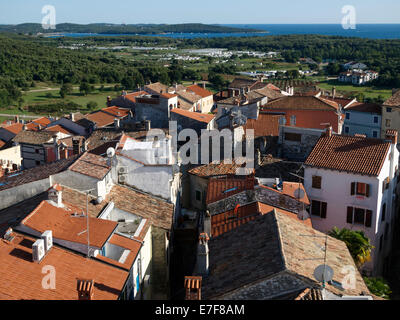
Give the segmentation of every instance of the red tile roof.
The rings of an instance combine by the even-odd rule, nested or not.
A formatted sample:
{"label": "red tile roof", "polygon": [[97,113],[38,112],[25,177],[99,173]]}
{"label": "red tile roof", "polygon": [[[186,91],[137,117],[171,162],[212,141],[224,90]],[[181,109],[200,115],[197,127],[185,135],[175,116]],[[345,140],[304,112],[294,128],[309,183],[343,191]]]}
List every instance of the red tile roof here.
{"label": "red tile roof", "polygon": [[378,176],[391,146],[391,142],[379,139],[367,138],[351,136],[333,135],[331,137],[327,136],[321,137],[305,162],[306,166],[316,167],[367,175],[374,176]]}
{"label": "red tile roof", "polygon": [[213,93],[197,85],[190,85],[192,86],[188,86],[187,89],[204,98],[211,96],[213,96]]}
{"label": "red tile roof", "polygon": [[101,180],[107,175],[111,168],[107,164],[107,159],[97,155],[87,152],[81,156],[74,164],[70,166],[69,170]]}
{"label": "red tile roof", "polygon": [[270,109],[308,110],[330,110],[335,111],[340,108],[336,102],[321,98],[312,96],[288,96],[286,97],[280,98],[272,101],[263,106],[263,109],[267,110]]}
{"label": "red tile roof", "polygon": [[144,95],[148,95],[149,94],[145,91],[140,91],[136,92],[130,93],[126,95],[125,94],[125,98],[131,101],[132,102],[136,103],[136,97],[139,97]]}
{"label": "red tile roof", "polygon": [[399,90],[396,92],[389,98],[382,104],[386,106],[396,107],[400,107],[400,90]]}
{"label": "red tile roof", "polygon": [[4,129],[11,132],[15,134],[17,134],[22,131],[23,127],[23,124],[21,123],[17,123],[4,127]]}
{"label": "red tile roof", "polygon": [[60,125],[54,125],[56,126],[49,127],[44,130],[54,132],[60,132],[66,134],[71,135],[75,134],[73,132],[69,131],[65,128]]}
{"label": "red tile roof", "polygon": [[352,104],[344,110],[363,112],[379,114],[383,113],[382,112],[382,107],[380,104],[370,103],[361,103],[357,102]]}
{"label": "red tile roof", "polygon": [[86,118],[87,119],[95,123],[96,123],[97,127],[99,128],[111,125],[115,124],[114,123],[115,116],[101,111],[97,111],[97,112],[87,115]]}
{"label": "red tile roof", "polygon": [[132,109],[123,108],[115,106],[113,106],[111,107],[103,108],[101,111],[109,114],[116,117],[124,117],[128,116],[131,110]]}
{"label": "red tile roof", "polygon": [[292,197],[298,199],[299,194],[298,196],[296,189],[297,190],[300,188],[304,193],[304,197],[299,200],[307,205],[310,205],[310,203],[304,187],[302,183],[288,182],[283,182],[283,184],[282,193],[283,193]]}
{"label": "red tile roof", "polygon": [[279,136],[279,119],[283,116],[281,115],[271,114],[260,112],[258,119],[247,119],[246,125],[244,127],[245,130],[249,129],[253,129],[255,137],[272,136]]}
{"label": "red tile roof", "polygon": [[[39,206],[20,223],[26,226],[41,233],[47,230],[51,230],[53,233],[53,237],[58,239],[87,245],[87,233],[81,233],[87,229],[87,222],[86,217],[73,217],[74,214],[83,215],[82,210],[67,203],[62,203],[66,206],[59,208],[47,201],[42,201]],[[102,248],[117,226],[117,222],[89,217],[89,237],[90,245],[98,248]]]}
{"label": "red tile roof", "polygon": [[172,109],[171,112],[178,114],[185,117],[190,118],[197,121],[207,123],[211,122],[215,117],[215,115],[199,113],[197,112],[193,112],[178,108],[174,108],[176,109]]}
{"label": "red tile roof", "polygon": [[[78,300],[78,293],[76,287],[77,283],[77,279],[93,279],[95,284],[93,300],[117,300],[122,291],[129,274],[128,272],[100,262],[73,253],[55,246],[54,245],[39,264],[32,261],[32,245],[35,240],[30,237],[20,235],[14,233],[15,238],[10,242],[4,240],[0,240],[0,260],[2,264],[0,271],[0,300]],[[42,272],[44,266],[53,266],[56,271],[56,285],[55,289],[43,289],[42,282],[44,275]]]}
{"label": "red tile roof", "polygon": [[206,200],[206,204],[208,204],[221,200],[234,194],[239,193],[245,190],[249,190],[254,189],[255,180],[253,175],[243,178],[234,178],[230,177],[224,178],[211,178],[208,183],[207,193]]}

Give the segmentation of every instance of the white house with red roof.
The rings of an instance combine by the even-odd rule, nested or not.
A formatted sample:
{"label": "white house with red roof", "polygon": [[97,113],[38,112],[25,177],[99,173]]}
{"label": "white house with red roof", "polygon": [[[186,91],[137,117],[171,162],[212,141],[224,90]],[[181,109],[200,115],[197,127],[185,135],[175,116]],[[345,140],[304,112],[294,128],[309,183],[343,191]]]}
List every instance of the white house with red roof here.
{"label": "white house with red roof", "polygon": [[369,274],[378,275],[384,273],[389,263],[389,255],[394,227],[394,220],[396,211],[395,198],[395,193],[399,172],[399,152],[397,148],[397,132],[389,129],[385,140],[381,139],[367,138],[363,136],[344,136],[333,134],[331,127],[319,140],[304,164],[304,185],[311,204],[311,215],[313,227],[322,232],[330,232],[334,227],[362,231],[369,238],[374,248],[371,255],[371,261],[364,264],[363,270]]}

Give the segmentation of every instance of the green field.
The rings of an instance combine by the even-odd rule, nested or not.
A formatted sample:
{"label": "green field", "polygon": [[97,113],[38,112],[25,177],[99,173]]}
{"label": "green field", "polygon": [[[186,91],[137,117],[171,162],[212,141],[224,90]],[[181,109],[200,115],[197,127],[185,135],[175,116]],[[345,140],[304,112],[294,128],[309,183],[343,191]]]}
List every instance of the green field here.
{"label": "green field", "polygon": [[335,87],[338,93],[342,94],[345,96],[355,96],[360,93],[364,94],[366,98],[377,98],[380,96],[385,100],[389,98],[392,94],[392,90],[388,89],[376,88],[368,85],[362,86],[356,86],[349,84],[344,84],[339,82],[335,80],[326,80],[319,82],[318,87],[325,90],[332,90],[333,87]]}

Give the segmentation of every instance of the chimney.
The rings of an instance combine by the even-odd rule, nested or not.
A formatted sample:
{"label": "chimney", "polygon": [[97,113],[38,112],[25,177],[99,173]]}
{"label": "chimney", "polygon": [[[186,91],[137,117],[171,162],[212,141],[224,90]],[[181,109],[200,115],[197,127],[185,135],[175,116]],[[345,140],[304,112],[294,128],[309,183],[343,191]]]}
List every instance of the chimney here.
{"label": "chimney", "polygon": [[94,294],[94,280],[82,280],[78,279],[77,282],[78,300],[83,300],[81,301],[88,300],[93,300]]}
{"label": "chimney", "polygon": [[332,137],[333,129],[331,125],[329,124],[327,125],[326,126],[325,136],[330,137]]}
{"label": "chimney", "polygon": [[205,233],[201,233],[199,237],[199,241],[197,251],[197,262],[196,260],[197,273],[204,276],[208,275],[209,271],[209,251],[208,244],[209,238],[207,234]]}
{"label": "chimney", "polygon": [[332,90],[332,98],[335,99],[336,95],[336,87],[333,87]]}
{"label": "chimney", "polygon": [[200,276],[186,276],[184,280],[184,286],[186,291],[185,300],[201,300],[201,295],[202,277]]}
{"label": "chimney", "polygon": [[120,120],[116,118],[114,120],[114,126],[115,130],[118,130],[120,127]]}
{"label": "chimney", "polygon": [[206,82],[204,80],[202,84],[203,85],[203,89],[206,89]]}
{"label": "chimney", "polygon": [[39,239],[35,241],[35,242],[32,246],[32,258],[34,262],[39,263],[43,258],[45,256],[44,241],[43,239]]}
{"label": "chimney", "polygon": [[48,200],[53,201],[57,206],[58,207],[62,207],[62,189],[60,185],[58,184],[56,184],[48,190]]}
{"label": "chimney", "polygon": [[107,107],[111,107],[111,97],[109,96],[107,96]]}
{"label": "chimney", "polygon": [[150,131],[151,129],[151,122],[150,120],[146,120],[144,121],[145,131]]}
{"label": "chimney", "polygon": [[23,125],[23,130],[26,131],[28,129],[26,124]]}
{"label": "chimney", "polygon": [[51,230],[48,230],[43,233],[42,232],[41,238],[44,242],[44,248],[46,253],[51,249],[53,245],[53,241],[52,232]]}
{"label": "chimney", "polygon": [[393,145],[397,145],[398,141],[398,132],[395,130],[390,129],[386,131],[385,139],[391,141]]}
{"label": "chimney", "polygon": [[74,113],[70,113],[70,120],[74,122],[75,122],[75,114]]}

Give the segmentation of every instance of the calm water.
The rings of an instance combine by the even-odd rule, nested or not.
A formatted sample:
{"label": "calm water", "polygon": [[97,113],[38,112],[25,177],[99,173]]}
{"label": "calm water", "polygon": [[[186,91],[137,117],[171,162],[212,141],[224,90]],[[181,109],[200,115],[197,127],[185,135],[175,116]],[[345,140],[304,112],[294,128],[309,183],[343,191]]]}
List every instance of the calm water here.
{"label": "calm water", "polygon": [[[241,25],[232,24],[224,26],[264,30],[264,31],[269,33],[220,33],[216,34],[186,33],[165,34],[157,35],[147,35],[152,36],[178,38],[188,39],[197,38],[239,37],[260,36],[299,34],[315,34],[337,36],[354,37],[378,39],[400,39],[400,24],[358,24],[355,29],[344,30],[341,25],[325,24],[281,24],[251,25],[253,24]],[[104,36],[121,36],[121,34],[99,34],[77,33],[63,33],[60,35],[71,37]]]}

